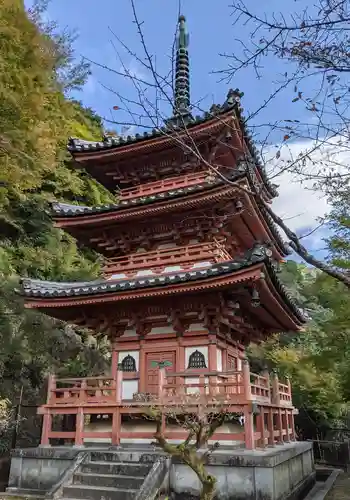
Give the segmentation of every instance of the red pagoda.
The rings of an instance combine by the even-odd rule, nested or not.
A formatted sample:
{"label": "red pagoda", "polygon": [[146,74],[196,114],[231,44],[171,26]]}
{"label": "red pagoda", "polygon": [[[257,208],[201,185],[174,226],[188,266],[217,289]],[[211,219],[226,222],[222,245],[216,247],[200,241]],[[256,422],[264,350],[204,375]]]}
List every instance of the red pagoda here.
{"label": "red pagoda", "polygon": [[[219,428],[213,439],[226,443],[243,442],[247,448],[262,447],[295,439],[290,382],[281,383],[275,375],[251,373],[245,350],[249,342],[260,342],[275,332],[300,330],[306,318],[278,279],[277,265],[289,252],[273,222],[257,199],[269,202],[277,195],[275,186],[270,184],[242,117],[239,92],[230,90],[224,104],[212,107],[204,116],[194,118],[191,113],[189,89],[189,67],[185,19],[181,15],[179,22],[174,108],[173,115],[162,128],[142,135],[123,137],[104,137],[100,143],[70,138],[68,148],[76,166],[84,169],[111,192],[119,191],[116,204],[92,207],[55,203],[53,207],[55,224],[104,257],[103,278],[92,282],[51,282],[28,279],[22,281],[26,307],[36,309],[55,318],[90,329],[109,338],[111,347],[111,373],[92,378],[58,380],[52,375],[49,381],[47,401],[40,409],[43,419],[42,446],[58,438],[79,446],[89,442],[121,443],[153,441],[155,425],[142,417],[148,404],[174,406],[185,395],[199,393],[210,404],[214,398],[232,412],[244,414],[243,425],[228,424]],[[53,431],[52,420],[54,415],[75,415],[76,426],[73,431]],[[164,422],[165,435],[170,441],[182,439],[187,435],[181,429]]]}

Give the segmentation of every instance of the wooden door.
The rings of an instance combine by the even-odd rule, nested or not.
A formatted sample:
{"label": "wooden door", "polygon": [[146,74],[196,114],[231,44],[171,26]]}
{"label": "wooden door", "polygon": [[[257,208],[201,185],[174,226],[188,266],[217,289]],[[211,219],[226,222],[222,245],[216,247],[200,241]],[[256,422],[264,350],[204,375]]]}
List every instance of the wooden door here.
{"label": "wooden door", "polygon": [[172,363],[172,365],[166,368],[166,370],[172,372],[176,370],[175,363],[175,350],[170,352],[152,352],[146,354],[146,391],[153,394],[157,394],[159,385],[159,367],[152,367],[152,362],[157,362],[168,361]]}

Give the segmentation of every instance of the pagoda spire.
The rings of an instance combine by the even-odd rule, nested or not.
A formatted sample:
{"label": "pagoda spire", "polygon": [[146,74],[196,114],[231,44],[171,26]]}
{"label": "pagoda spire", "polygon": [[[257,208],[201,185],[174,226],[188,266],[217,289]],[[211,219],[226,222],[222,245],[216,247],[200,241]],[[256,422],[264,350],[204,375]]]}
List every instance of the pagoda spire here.
{"label": "pagoda spire", "polygon": [[190,90],[189,67],[189,57],[188,52],[189,36],[187,32],[185,16],[180,15],[178,21],[178,29],[175,73],[174,96],[173,117],[172,121],[177,118],[177,123],[180,119],[185,120],[185,123],[192,119],[190,111]]}

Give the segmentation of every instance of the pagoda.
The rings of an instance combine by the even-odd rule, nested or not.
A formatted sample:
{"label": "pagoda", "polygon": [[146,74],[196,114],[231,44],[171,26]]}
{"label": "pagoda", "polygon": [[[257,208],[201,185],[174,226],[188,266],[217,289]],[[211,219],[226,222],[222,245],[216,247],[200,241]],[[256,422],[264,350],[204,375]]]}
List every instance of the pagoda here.
{"label": "pagoda", "polygon": [[[193,117],[190,103],[188,40],[184,17],[180,15],[179,22],[173,114],[161,128],[127,137],[104,137],[99,143],[70,138],[68,148],[76,168],[82,168],[112,193],[118,192],[116,204],[91,207],[58,203],[53,204],[54,224],[104,257],[103,277],[93,282],[51,282],[23,278],[22,287],[26,306],[68,323],[91,329],[98,335],[107,335],[111,346],[110,372],[99,377],[60,380],[50,375],[47,400],[39,410],[43,417],[42,446],[48,445],[58,438],[79,446],[91,442],[120,443],[153,441],[154,423],[143,418],[146,406],[152,404],[167,406],[176,405],[184,396],[199,393],[210,407],[212,400],[219,401],[231,412],[245,415],[241,425],[228,424],[219,428],[213,438],[224,443],[240,442],[250,449],[295,440],[291,387],[288,381],[281,382],[276,375],[251,373],[245,349],[252,342],[259,343],[275,332],[300,330],[306,319],[278,278],[278,265],[289,252],[264,206],[277,196],[276,187],[270,183],[242,116],[239,90],[230,90],[223,105],[215,105],[203,116]],[[53,430],[52,420],[55,415],[75,415],[74,430]],[[164,422],[164,433],[169,440],[184,439],[186,432]]]}

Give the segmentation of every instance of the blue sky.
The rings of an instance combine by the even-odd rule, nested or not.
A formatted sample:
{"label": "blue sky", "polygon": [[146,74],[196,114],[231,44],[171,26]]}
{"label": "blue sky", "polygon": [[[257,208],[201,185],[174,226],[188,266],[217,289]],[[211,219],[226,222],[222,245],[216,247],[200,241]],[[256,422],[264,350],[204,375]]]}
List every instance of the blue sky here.
{"label": "blue sky", "polygon": [[[242,49],[241,41],[248,40],[251,27],[234,24],[235,18],[227,0],[206,1],[200,0],[181,0],[181,12],[187,17],[187,25],[190,35],[191,102],[202,99],[201,108],[207,108],[213,103],[222,103],[230,86],[244,91],[243,105],[246,114],[256,110],[271,93],[279,76],[293,69],[290,65],[271,58],[265,59],[262,79],[258,79],[252,68],[245,69],[230,83],[220,81],[220,76],[211,72],[227,67],[227,60],[219,55]],[[91,0],[51,0],[47,14],[48,18],[57,22],[60,28],[77,32],[75,47],[77,57],[84,57],[119,71],[123,69],[116,52],[120,52],[124,65],[138,75],[145,76],[143,66],[127,53],[111,33],[111,28],[130,50],[143,58],[144,54],[133,18],[130,0],[104,0],[99,3]],[[179,10],[178,0],[135,0],[139,19],[143,22],[142,28],[149,52],[156,57],[157,71],[164,76],[170,69],[171,48]],[[119,111],[113,111],[113,106],[121,104],[119,98],[111,92],[104,89],[104,85],[130,99],[135,99],[135,92],[129,80],[92,65],[92,75],[82,91],[74,95],[86,105],[94,109],[100,116],[117,121],[127,121],[127,117]],[[315,216],[324,214],[326,203],[302,189],[298,186],[291,188],[290,181],[281,181],[279,213],[288,217],[302,213],[299,217],[291,220],[292,228],[299,231],[312,227]],[[257,117],[255,124],[270,122],[281,119],[301,119],[305,113],[304,107],[292,103],[293,90],[289,89],[282,93]],[[245,4],[261,16],[267,12],[282,11],[287,16],[293,11],[306,5],[306,0],[270,0],[266,2],[247,0]],[[320,231],[304,242],[318,251],[324,246],[320,239],[322,235]],[[275,142],[281,141],[280,132],[272,136]],[[110,126],[120,131],[120,126]],[[27,0],[25,4],[30,5],[31,0]]]}
{"label": "blue sky", "polygon": [[[200,0],[181,0],[181,12],[186,15],[190,39],[191,89],[192,101],[205,98],[201,105],[203,108],[213,103],[220,103],[224,101],[228,89],[237,87],[245,92],[243,105],[248,113],[257,109],[265,98],[269,96],[274,86],[273,81],[288,69],[287,64],[266,60],[264,76],[259,81],[251,68],[244,70],[232,83],[220,82],[220,76],[211,72],[227,67],[227,60],[219,55],[243,48],[237,40],[248,40],[250,27],[245,28],[240,25],[234,25],[235,18],[229,5],[229,0],[204,1]],[[48,10],[49,18],[56,21],[60,27],[76,32],[78,36],[75,46],[77,56],[82,56],[117,70],[122,68],[116,54],[116,49],[121,53],[124,64],[135,71],[143,73],[143,68],[121,46],[108,29],[113,30],[131,50],[140,56],[144,56],[133,18],[130,0],[104,0],[100,3],[89,0],[51,0]],[[165,75],[169,71],[171,48],[178,15],[179,5],[178,0],[135,0],[139,18],[144,23],[142,27],[150,53],[156,57],[158,72]],[[112,111],[113,106],[119,104],[116,96],[102,88],[101,83],[129,97],[132,89],[129,81],[93,65],[91,78],[82,93],[77,96],[86,104],[108,119],[121,119]],[[291,102],[294,96],[291,91],[279,96],[267,110],[259,115],[259,121],[270,121],[281,117],[281,109],[288,119],[288,107],[295,118],[297,109]],[[269,0],[268,7],[269,12],[278,11],[282,8],[286,14],[290,8],[300,7],[304,2],[287,0],[283,3],[276,0]],[[254,11],[263,15],[266,8],[265,2],[260,2],[261,9],[255,0],[251,0],[246,4],[254,7]]]}

